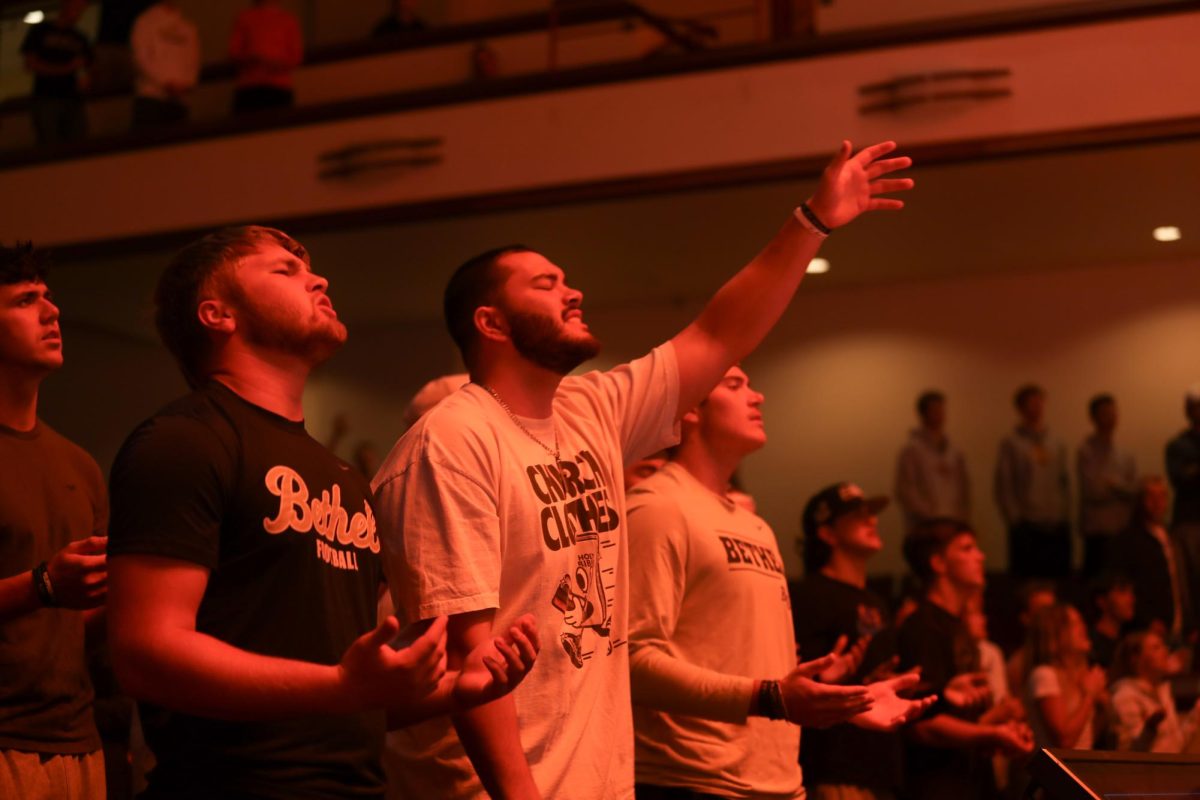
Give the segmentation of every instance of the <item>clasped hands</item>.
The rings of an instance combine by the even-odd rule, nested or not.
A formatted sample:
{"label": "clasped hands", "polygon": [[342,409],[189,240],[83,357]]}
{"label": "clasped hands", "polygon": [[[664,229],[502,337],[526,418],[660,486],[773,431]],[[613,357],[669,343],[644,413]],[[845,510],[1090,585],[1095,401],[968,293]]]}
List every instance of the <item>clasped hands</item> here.
{"label": "clasped hands", "polygon": [[464,709],[492,701],[512,691],[533,668],[540,646],[533,615],[527,614],[517,619],[503,635],[483,640],[468,653],[457,671],[448,671],[446,655],[447,616],[438,617],[411,643],[396,648],[391,644],[401,630],[396,616],[389,616],[372,631],[361,636],[347,649],[338,667],[341,678],[363,708],[384,707],[424,700],[448,683],[454,707]]}

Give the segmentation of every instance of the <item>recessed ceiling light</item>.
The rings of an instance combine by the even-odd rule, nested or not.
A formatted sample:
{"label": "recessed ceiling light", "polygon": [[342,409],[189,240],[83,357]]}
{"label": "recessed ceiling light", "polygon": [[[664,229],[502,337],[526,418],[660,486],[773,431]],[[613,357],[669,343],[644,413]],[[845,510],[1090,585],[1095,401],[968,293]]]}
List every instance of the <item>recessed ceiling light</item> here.
{"label": "recessed ceiling light", "polygon": [[30,25],[38,24],[43,22],[45,18],[44,12],[40,10],[34,10],[26,13],[23,18],[23,22]]}
{"label": "recessed ceiling light", "polygon": [[830,264],[829,261],[823,258],[815,258],[810,261],[806,271],[809,274],[822,274],[828,272],[830,268]]}
{"label": "recessed ceiling light", "polygon": [[1179,228],[1175,226],[1161,226],[1155,228],[1153,232],[1154,239],[1160,242],[1171,242],[1181,240],[1181,233]]}

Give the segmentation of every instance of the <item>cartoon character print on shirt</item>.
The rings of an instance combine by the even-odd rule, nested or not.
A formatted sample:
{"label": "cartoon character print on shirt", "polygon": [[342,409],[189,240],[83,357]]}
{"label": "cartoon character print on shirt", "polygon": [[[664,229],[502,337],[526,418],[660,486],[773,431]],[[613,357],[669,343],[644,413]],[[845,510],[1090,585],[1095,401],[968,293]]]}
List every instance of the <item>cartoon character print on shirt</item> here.
{"label": "cartoon character print on shirt", "polygon": [[583,668],[584,659],[591,654],[584,652],[583,634],[588,629],[606,641],[608,655],[613,651],[610,609],[600,568],[601,560],[599,535],[585,532],[577,537],[577,547],[584,552],[576,553],[574,574],[563,575],[551,603],[562,613],[567,630],[560,634],[560,642],[576,668]]}
{"label": "cartoon character print on shirt", "polygon": [[858,638],[871,638],[885,629],[883,617],[879,609],[869,604],[859,603],[857,607],[856,633]]}
{"label": "cartoon character print on shirt", "polygon": [[279,465],[268,470],[265,476],[265,483],[270,493],[280,500],[276,517],[263,519],[264,531],[275,536],[289,530],[302,534],[315,532],[315,554],[318,559],[331,566],[341,569],[359,571],[357,550],[367,550],[376,554],[380,552],[380,544],[375,519],[369,503],[364,498],[362,511],[356,511],[351,515],[341,505],[342,490],[340,484],[334,483],[330,489],[322,490],[320,496],[310,496],[308,485],[297,471],[287,466]]}
{"label": "cartoon character print on shirt", "polygon": [[544,546],[552,552],[570,550],[570,571],[561,576],[549,601],[563,616],[563,627],[559,636],[561,646],[575,667],[581,669],[594,654],[599,640],[603,640],[606,656],[626,642],[611,639],[612,603],[616,587],[615,567],[604,567],[604,552],[618,547],[615,532],[619,530],[620,518],[611,502],[606,478],[596,458],[587,450],[581,450],[573,459],[560,461],[556,470],[554,464],[535,464],[527,467],[526,474],[533,492],[543,506],[539,516],[539,528]]}

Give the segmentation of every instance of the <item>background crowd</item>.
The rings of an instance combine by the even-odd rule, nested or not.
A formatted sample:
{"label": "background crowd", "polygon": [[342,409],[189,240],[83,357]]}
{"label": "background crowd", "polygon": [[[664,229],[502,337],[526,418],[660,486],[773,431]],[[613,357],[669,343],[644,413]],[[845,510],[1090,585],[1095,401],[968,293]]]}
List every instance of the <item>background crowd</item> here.
{"label": "background crowd", "polygon": [[[38,143],[47,144],[84,138],[88,131],[85,101],[89,94],[133,90],[131,126],[135,131],[185,123],[190,117],[190,97],[201,78],[201,44],[195,23],[186,16],[178,0],[155,0],[105,5],[100,23],[100,41],[92,43],[78,28],[88,0],[64,0],[54,18],[31,25],[20,47],[26,70],[32,75],[31,114]],[[305,58],[301,21],[277,0],[252,0],[251,5],[237,15],[230,33],[228,55],[237,72],[231,112],[238,115],[293,106],[295,73]],[[427,29],[412,0],[389,0],[387,11],[369,34],[375,38],[400,40]],[[480,41],[471,50],[472,74],[478,80],[498,75],[498,56],[486,42]]]}

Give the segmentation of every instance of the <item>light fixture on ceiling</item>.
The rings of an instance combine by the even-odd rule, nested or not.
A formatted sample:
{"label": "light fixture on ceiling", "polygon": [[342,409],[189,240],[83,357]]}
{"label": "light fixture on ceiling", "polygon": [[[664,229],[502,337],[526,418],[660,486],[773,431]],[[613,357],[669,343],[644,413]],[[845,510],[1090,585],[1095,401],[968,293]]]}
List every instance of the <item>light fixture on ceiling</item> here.
{"label": "light fixture on ceiling", "polygon": [[23,18],[23,22],[29,25],[35,25],[41,23],[45,20],[45,15],[43,11],[39,10],[33,10],[26,13]]}
{"label": "light fixture on ceiling", "polygon": [[823,274],[828,272],[830,268],[830,264],[829,261],[823,258],[813,258],[810,262],[806,270],[806,274]]}
{"label": "light fixture on ceiling", "polygon": [[1155,228],[1153,232],[1154,239],[1160,242],[1173,242],[1181,239],[1181,233],[1179,228],[1175,226],[1161,226]]}

